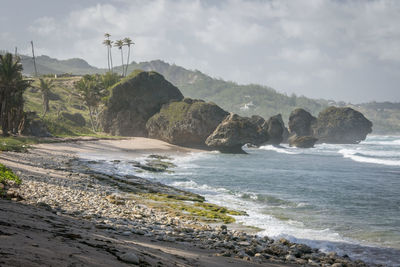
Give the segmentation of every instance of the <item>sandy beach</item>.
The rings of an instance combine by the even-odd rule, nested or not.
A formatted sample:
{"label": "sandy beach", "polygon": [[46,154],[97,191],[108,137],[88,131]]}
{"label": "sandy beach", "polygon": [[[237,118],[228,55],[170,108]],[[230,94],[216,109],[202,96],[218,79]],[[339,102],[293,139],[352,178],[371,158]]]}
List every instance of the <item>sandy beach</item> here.
{"label": "sandy beach", "polygon": [[164,155],[173,155],[202,151],[174,146],[158,140],[143,138],[131,138],[122,140],[79,141],[67,143],[38,144],[27,153],[0,153],[0,162],[11,168],[23,181],[19,188],[10,188],[7,193],[12,200],[0,200],[0,266],[123,266],[128,263],[144,266],[292,266],[308,264],[315,266],[367,266],[360,263],[353,263],[346,259],[333,254],[327,255],[300,244],[293,244],[286,240],[272,240],[267,237],[258,237],[221,224],[212,227],[195,217],[172,211],[164,206],[171,206],[170,198],[184,200],[191,202],[202,201],[200,196],[134,176],[124,177],[111,177],[92,171],[79,161],[78,155],[84,153],[97,153],[107,155],[111,158],[113,154],[128,154],[133,158],[151,154]]}

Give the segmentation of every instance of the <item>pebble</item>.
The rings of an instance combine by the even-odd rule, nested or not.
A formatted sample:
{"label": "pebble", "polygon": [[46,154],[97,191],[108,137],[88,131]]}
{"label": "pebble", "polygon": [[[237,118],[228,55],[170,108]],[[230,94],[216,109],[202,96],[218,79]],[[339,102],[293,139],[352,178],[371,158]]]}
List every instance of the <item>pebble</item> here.
{"label": "pebble", "polygon": [[[27,204],[43,203],[40,205],[55,210],[57,215],[67,214],[92,221],[97,228],[115,234],[126,236],[134,234],[150,237],[154,240],[172,242],[185,242],[203,249],[214,249],[218,251],[218,255],[229,257],[237,257],[260,263],[267,262],[291,262],[302,265],[340,267],[347,266],[351,267],[368,266],[363,263],[354,263],[348,258],[339,256],[335,253],[324,254],[305,245],[293,243],[286,239],[274,240],[268,237],[259,237],[240,231],[230,230],[227,225],[221,225],[214,228],[203,224],[196,220],[185,220],[136,202],[110,185],[101,181],[86,173],[80,173],[77,166],[70,163],[66,167],[66,162],[57,164],[57,158],[46,157],[39,158],[47,166],[58,166],[61,171],[55,170],[51,172],[59,176],[46,176],[21,174],[23,182],[17,193],[22,196]],[[134,252],[128,252],[120,255],[120,259],[128,263],[139,264],[140,260]],[[18,155],[15,160],[24,160],[37,165],[38,160],[33,153],[29,154]],[[104,180],[107,176],[103,175]]]}

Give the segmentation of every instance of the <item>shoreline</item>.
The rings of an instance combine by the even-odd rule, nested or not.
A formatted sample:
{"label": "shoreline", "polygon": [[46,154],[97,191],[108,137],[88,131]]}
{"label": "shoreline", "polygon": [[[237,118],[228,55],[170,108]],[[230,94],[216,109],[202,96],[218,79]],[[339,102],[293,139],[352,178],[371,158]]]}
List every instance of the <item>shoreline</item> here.
{"label": "shoreline", "polygon": [[[219,224],[214,228],[198,220],[194,216],[171,215],[171,210],[164,210],[164,206],[176,206],[175,201],[171,204],[170,195],[184,196],[184,201],[189,200],[196,203],[198,195],[157,183],[138,177],[129,177],[129,183],[122,177],[105,177],[90,170],[78,160],[78,153],[87,153],[99,151],[107,157],[115,153],[142,156],[146,154],[176,155],[180,153],[201,152],[201,150],[194,150],[171,145],[158,140],[143,138],[130,138],[122,140],[106,140],[43,144],[37,145],[27,154],[9,152],[0,154],[0,161],[15,171],[23,179],[23,185],[15,191],[24,198],[18,208],[37,206],[42,207],[42,211],[52,214],[59,219],[64,217],[84,224],[117,241],[111,241],[116,251],[109,260],[122,261],[130,249],[142,263],[155,263],[145,254],[155,246],[147,246],[142,252],[137,250],[137,246],[130,243],[139,239],[146,244],[155,244],[163,248],[166,266],[174,265],[172,261],[180,260],[182,264],[190,260],[201,266],[221,266],[225,264],[240,266],[251,266],[261,264],[265,266],[293,266],[304,264],[318,265],[323,263],[327,266],[340,266],[345,263],[349,266],[363,266],[361,262],[352,262],[348,259],[332,254],[327,255],[304,245],[291,243],[283,239],[274,241],[267,237],[262,238],[240,231],[232,230],[232,225],[227,226]],[[89,229],[75,235],[76,246],[82,243],[83,236],[88,238]],[[165,247],[176,247],[171,253],[166,252]],[[182,253],[182,249],[189,250],[192,256]],[[8,255],[0,261],[10,262]],[[13,204],[1,202],[1,207]],[[156,198],[147,192],[158,194]],[[68,220],[65,225],[75,224]],[[6,219],[3,211],[1,221]],[[91,260],[89,254],[86,260]],[[46,244],[39,244],[38,248]],[[19,239],[14,241],[25,242]]]}

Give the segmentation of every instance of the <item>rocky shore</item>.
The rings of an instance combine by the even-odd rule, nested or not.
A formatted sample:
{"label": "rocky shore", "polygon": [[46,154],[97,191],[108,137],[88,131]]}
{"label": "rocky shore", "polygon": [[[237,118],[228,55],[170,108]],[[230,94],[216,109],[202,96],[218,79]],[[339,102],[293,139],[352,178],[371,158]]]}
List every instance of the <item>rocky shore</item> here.
{"label": "rocky shore", "polygon": [[23,154],[10,152],[0,154],[0,162],[11,168],[22,180],[22,186],[7,189],[7,195],[10,200],[0,200],[0,265],[9,266],[111,266],[129,264],[144,266],[320,266],[328,267],[353,266],[369,266],[362,262],[339,256],[334,253],[326,254],[302,244],[296,244],[284,239],[275,240],[232,229],[230,225],[220,223],[213,227],[205,222],[211,218],[221,222],[229,222],[230,215],[240,214],[206,203],[200,196],[134,176],[114,177],[97,172],[90,168],[86,162],[81,162],[74,151],[53,152],[54,144],[46,144]]}

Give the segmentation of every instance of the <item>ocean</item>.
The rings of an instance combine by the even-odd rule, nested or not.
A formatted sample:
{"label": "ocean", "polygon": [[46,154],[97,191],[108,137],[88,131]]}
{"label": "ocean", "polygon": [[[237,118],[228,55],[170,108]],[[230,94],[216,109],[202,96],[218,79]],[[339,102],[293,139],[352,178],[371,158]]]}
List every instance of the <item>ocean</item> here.
{"label": "ocean", "polygon": [[[207,201],[234,209],[246,211],[249,216],[235,216],[238,223],[260,229],[257,235],[266,235],[273,238],[286,238],[294,242],[304,243],[327,252],[334,251],[341,255],[346,254],[354,259],[359,259],[388,266],[400,266],[400,136],[369,136],[364,142],[354,145],[319,144],[310,149],[291,148],[285,145],[278,147],[269,145],[258,148],[244,148],[248,155],[223,154],[216,152],[204,152],[175,157],[173,161],[177,166],[172,173],[139,173],[128,161],[133,160],[125,155],[114,155],[112,159],[96,155],[80,155],[87,159],[104,159],[101,169],[106,169],[108,173],[131,174],[154,180],[203,195]],[[111,162],[116,159],[121,162]]]}

